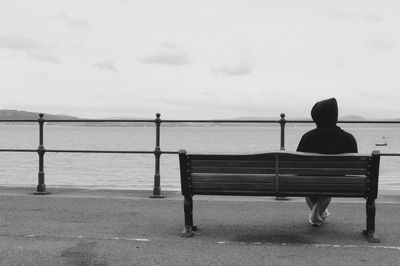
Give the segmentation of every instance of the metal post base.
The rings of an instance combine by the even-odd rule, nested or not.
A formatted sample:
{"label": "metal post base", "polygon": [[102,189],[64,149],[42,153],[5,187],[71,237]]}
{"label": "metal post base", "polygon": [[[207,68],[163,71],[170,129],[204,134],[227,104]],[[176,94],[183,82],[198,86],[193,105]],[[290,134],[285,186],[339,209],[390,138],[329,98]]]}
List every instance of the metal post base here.
{"label": "metal post base", "polygon": [[47,191],[43,192],[35,192],[32,194],[37,195],[46,195],[51,194]]}
{"label": "metal post base", "polygon": [[46,186],[44,185],[38,185],[37,188],[36,192],[32,193],[35,195],[46,195],[50,193],[46,190]]}
{"label": "metal post base", "polygon": [[164,198],[164,195],[160,194],[162,195],[153,195],[149,197],[151,198]]}
{"label": "metal post base", "polygon": [[154,188],[153,191],[153,195],[149,197],[152,198],[164,198],[164,195],[162,195],[161,190],[160,188]]}

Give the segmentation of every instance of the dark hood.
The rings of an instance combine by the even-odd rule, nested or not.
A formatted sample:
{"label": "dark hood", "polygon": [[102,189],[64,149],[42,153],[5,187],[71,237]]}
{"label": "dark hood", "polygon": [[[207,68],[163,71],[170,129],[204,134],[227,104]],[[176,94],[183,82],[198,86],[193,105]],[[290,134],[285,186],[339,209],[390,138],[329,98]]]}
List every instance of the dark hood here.
{"label": "dark hood", "polygon": [[325,128],[329,128],[336,127],[336,124],[338,120],[338,107],[337,102],[335,98],[331,98],[329,99],[323,100],[316,103],[313,107],[311,111],[311,114],[312,118],[317,125],[317,127]]}

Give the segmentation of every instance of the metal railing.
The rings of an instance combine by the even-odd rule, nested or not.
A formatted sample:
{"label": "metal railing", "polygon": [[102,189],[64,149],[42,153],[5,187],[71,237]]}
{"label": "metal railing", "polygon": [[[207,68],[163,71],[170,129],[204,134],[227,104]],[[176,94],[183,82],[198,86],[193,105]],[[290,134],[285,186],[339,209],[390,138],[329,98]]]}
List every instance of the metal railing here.
{"label": "metal railing", "polygon": [[[0,149],[0,152],[37,152],[39,157],[38,184],[34,194],[39,195],[48,194],[45,183],[44,162],[44,157],[45,153],[86,153],[131,154],[154,154],[155,158],[155,169],[153,191],[151,197],[156,198],[162,198],[160,178],[160,158],[162,154],[178,154],[178,151],[162,151],[160,147],[160,131],[161,123],[228,123],[232,124],[239,123],[267,124],[276,123],[280,124],[280,150],[285,150],[285,125],[288,123],[315,123],[311,120],[286,120],[284,113],[280,114],[280,119],[276,120],[162,120],[159,112],[154,120],[139,119],[59,119],[45,120],[44,116],[41,112],[37,120],[9,120],[1,119],[0,123],[12,123],[31,122],[39,124],[39,145],[37,149]],[[76,150],[54,149],[45,149],[44,144],[44,124],[47,123],[126,123],[154,123],[156,131],[155,134],[155,147],[153,151],[133,150]],[[370,124],[400,124],[400,121],[381,121],[374,120],[364,121],[350,120],[348,121],[340,121],[337,123]],[[400,153],[381,153],[381,156],[400,156]]]}

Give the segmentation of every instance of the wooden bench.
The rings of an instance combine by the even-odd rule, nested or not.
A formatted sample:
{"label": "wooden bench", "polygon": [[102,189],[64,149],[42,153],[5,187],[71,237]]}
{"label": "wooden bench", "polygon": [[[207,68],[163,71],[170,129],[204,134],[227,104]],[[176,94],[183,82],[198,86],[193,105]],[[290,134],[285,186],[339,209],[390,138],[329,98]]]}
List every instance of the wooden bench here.
{"label": "wooden bench", "polygon": [[377,199],[380,155],[378,150],[368,154],[351,153],[335,155],[295,152],[275,152],[256,154],[189,154],[184,150],[179,150],[181,181],[181,189],[184,200],[185,227],[182,236],[192,236],[197,227],[193,225],[193,195],[227,195],[250,196],[299,197],[313,196],[330,197],[360,197],[366,199],[366,228],[363,232],[372,243],[380,241],[375,235],[375,199]]}

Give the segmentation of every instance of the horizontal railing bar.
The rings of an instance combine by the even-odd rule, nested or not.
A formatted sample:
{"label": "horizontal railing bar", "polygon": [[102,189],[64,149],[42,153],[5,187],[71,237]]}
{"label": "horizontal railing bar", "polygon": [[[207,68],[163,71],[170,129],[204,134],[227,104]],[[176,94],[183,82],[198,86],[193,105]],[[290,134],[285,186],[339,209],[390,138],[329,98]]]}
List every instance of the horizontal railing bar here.
{"label": "horizontal railing bar", "polygon": [[117,119],[78,119],[76,120],[45,120],[45,122],[66,122],[71,123],[75,122],[79,123],[84,122],[94,123],[101,122],[113,123],[124,122],[133,122],[131,123],[137,122],[141,122],[154,123],[154,120],[142,119],[144,120],[128,119],[121,120]]}
{"label": "horizontal railing bar", "polygon": [[[134,151],[114,150],[72,150],[52,149],[45,149],[45,152],[51,152],[58,153],[56,152],[71,153],[124,153],[129,154],[127,153],[138,154],[154,154],[154,151]],[[0,149],[0,152],[38,152],[38,150],[36,149]],[[380,153],[381,156],[400,156],[400,153]],[[179,151],[160,151],[160,154],[179,154]]]}
{"label": "horizontal railing bar", "polygon": [[[278,123],[280,120],[160,120],[164,123],[189,123],[193,122],[194,123]],[[124,122],[133,122],[131,123],[139,122],[154,123],[154,120],[133,120],[129,119],[125,120],[113,119],[83,119],[69,120],[59,119],[55,120],[51,119],[47,120],[46,118],[45,122],[54,123],[52,122],[63,123],[79,123],[86,122],[90,123],[105,122],[115,123]],[[0,120],[0,122],[39,122],[36,120]]]}
{"label": "horizontal railing bar", "polygon": [[169,120],[162,120],[162,123],[279,123],[279,120],[171,120],[167,119]]}
{"label": "horizontal railing bar", "polygon": [[37,149],[0,149],[0,152],[37,152]]}
{"label": "horizontal railing bar", "polygon": [[69,150],[51,149],[47,149],[45,150],[46,154],[48,152],[59,153],[57,152],[64,153],[111,153],[130,154],[154,154],[154,151],[136,151],[112,150]]}
{"label": "horizontal railing bar", "polygon": [[[46,149],[45,152],[51,152],[58,153],[56,152],[69,153],[112,153],[131,154],[153,154],[156,152],[154,151],[134,151],[114,150],[69,150],[51,149]],[[160,151],[160,154],[179,154],[179,151]]]}
{"label": "horizontal railing bar", "polygon": [[[117,123],[122,122],[133,123],[137,122],[154,123],[154,120],[142,119],[126,119],[122,120],[114,119],[79,119],[75,120],[65,119],[67,120],[61,119],[54,120],[50,119],[51,120],[45,120],[45,122],[52,123],[85,123],[83,122],[92,123]],[[168,120],[160,120],[164,123],[279,123],[281,120],[172,120],[166,119]],[[361,121],[357,120],[345,120],[343,121],[338,121],[338,123],[343,123],[366,124],[400,124],[400,121],[382,120],[365,120]],[[0,122],[6,123],[9,122],[16,122],[14,123],[23,122],[28,122],[37,123],[37,120],[9,120],[1,119]],[[285,123],[315,123],[311,120],[287,120],[286,118]]]}
{"label": "horizontal railing bar", "polygon": [[[45,149],[45,152],[51,152],[58,153],[56,152],[69,153],[119,153],[144,154],[154,154],[154,151],[131,151],[111,150],[71,150],[51,149]],[[0,152],[38,152],[38,150],[36,149],[0,149]],[[179,151],[160,151],[160,154],[179,154]]]}
{"label": "horizontal railing bar", "polygon": [[[78,119],[74,120],[66,119],[45,119],[45,122],[56,122],[61,123],[65,122],[69,123],[76,122],[78,123],[83,122],[143,122],[154,123],[154,120],[148,120],[150,119],[142,120],[135,120],[127,119],[129,120],[110,119]],[[10,120],[0,119],[0,122],[33,122],[37,123],[39,121],[37,120]]]}
{"label": "horizontal railing bar", "polygon": [[[169,123],[167,122],[177,123],[181,122],[186,123],[280,123],[280,120],[162,120],[162,123]],[[342,121],[338,121],[338,123],[353,123],[358,124],[356,123],[365,124],[400,124],[400,121],[386,121],[369,120],[361,121],[346,120]],[[310,120],[285,120],[285,123],[314,123],[314,121]]]}
{"label": "horizontal railing bar", "polygon": [[[374,120],[365,120],[361,121],[357,120],[342,120],[344,121],[339,121],[336,123],[345,123],[364,124],[400,124],[400,121],[396,121],[380,120],[382,121]],[[286,123],[314,123],[313,121],[309,120],[286,120]]]}
{"label": "horizontal railing bar", "polygon": [[9,119],[11,120],[4,119],[0,119],[0,122],[36,122],[37,124],[38,120],[37,119],[35,120],[27,120],[29,119],[23,120],[13,120]]}

